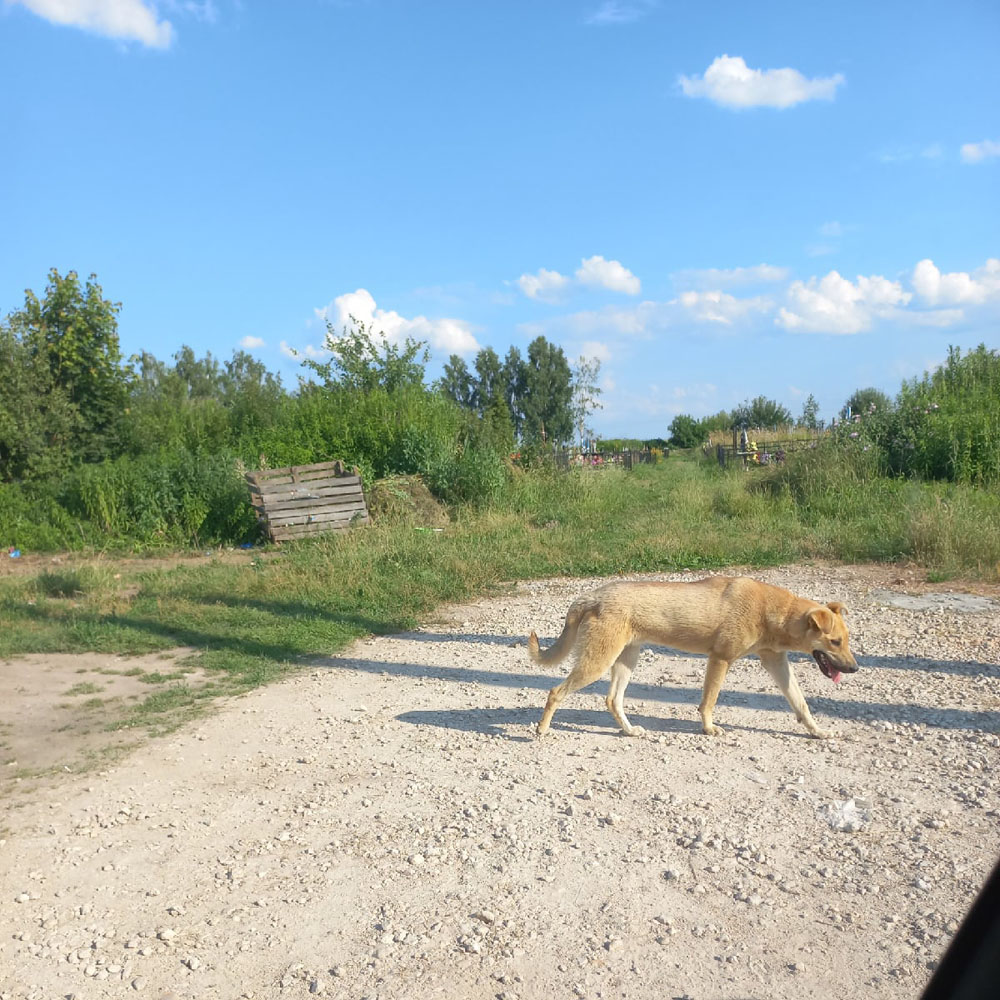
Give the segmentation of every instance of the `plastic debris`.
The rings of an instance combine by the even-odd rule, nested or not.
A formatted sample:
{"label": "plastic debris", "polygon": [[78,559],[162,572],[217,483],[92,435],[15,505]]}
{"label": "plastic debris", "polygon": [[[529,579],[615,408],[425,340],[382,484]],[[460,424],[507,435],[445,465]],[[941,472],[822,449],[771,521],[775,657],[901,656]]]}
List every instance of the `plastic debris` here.
{"label": "plastic debris", "polygon": [[863,798],[853,799],[839,800],[821,805],[818,809],[819,814],[824,818],[833,829],[842,832],[857,832],[871,822],[872,818],[871,803]]}
{"label": "plastic debris", "polygon": [[10,548],[8,551],[9,558],[15,559],[21,557],[21,553],[20,549],[14,548]]}

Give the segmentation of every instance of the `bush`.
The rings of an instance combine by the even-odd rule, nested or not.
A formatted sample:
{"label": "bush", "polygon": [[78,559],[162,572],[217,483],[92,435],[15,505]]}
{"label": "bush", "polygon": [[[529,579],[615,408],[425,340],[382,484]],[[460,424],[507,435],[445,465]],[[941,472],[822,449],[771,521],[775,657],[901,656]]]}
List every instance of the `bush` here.
{"label": "bush", "polygon": [[702,444],[706,435],[701,423],[690,415],[684,414],[678,414],[670,424],[670,443],[674,446],[680,448],[692,448]]}
{"label": "bush", "polygon": [[27,552],[46,551],[77,548],[87,543],[90,539],[84,526],[58,503],[49,486],[44,483],[25,485],[13,483],[0,483],[0,558],[6,558],[6,549],[20,548]]}
{"label": "bush", "polygon": [[144,544],[158,543],[205,545],[240,542],[256,535],[256,516],[250,504],[247,488],[234,456],[215,456],[202,458],[183,452],[171,456],[125,459],[84,466],[63,480],[60,501],[65,511],[91,523],[101,534]]}
{"label": "bush", "polygon": [[874,406],[838,427],[836,437],[843,449],[873,454],[885,474],[979,485],[1000,484],[1000,355],[981,346],[963,356],[958,348],[950,348],[947,363],[935,372],[903,384],[894,408]]}

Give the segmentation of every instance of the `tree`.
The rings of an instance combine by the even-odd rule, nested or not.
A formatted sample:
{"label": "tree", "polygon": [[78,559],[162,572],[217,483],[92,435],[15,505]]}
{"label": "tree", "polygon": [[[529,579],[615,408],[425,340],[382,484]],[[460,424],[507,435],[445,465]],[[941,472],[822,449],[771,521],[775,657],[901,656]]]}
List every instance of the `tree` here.
{"label": "tree", "polygon": [[69,431],[69,447],[76,460],[98,460],[118,453],[131,373],[122,363],[116,318],[121,306],[104,298],[95,274],[90,275],[84,289],[75,271],[68,271],[64,277],[54,267],[49,273],[49,283],[41,300],[29,289],[25,292],[25,306],[7,317],[7,326],[13,337],[34,357],[44,361],[51,375],[51,384],[63,392],[75,416]]}
{"label": "tree", "polygon": [[581,356],[573,367],[572,396],[573,421],[582,448],[585,437],[593,436],[593,429],[586,426],[589,415],[603,407],[597,397],[603,392],[598,383],[600,369],[600,360],[595,357],[590,359]]}
{"label": "tree", "polygon": [[518,349],[512,345],[507,352],[502,368],[503,390],[515,436],[519,441],[522,437],[524,428],[524,411],[523,407],[524,399],[527,389],[527,377],[525,363]]}
{"label": "tree", "polygon": [[688,414],[677,414],[669,425],[671,445],[681,448],[689,448],[699,446],[703,441],[706,433],[700,422]]}
{"label": "tree", "polygon": [[475,396],[475,387],[473,379],[465,362],[459,355],[452,354],[444,367],[444,374],[439,383],[440,390],[448,398],[464,409],[469,410],[473,408]]}
{"label": "tree", "polygon": [[746,401],[733,411],[733,426],[740,427],[758,428],[775,427],[779,425],[792,423],[792,415],[784,406],[764,396],[759,396],[750,401]]}
{"label": "tree", "polygon": [[173,377],[183,398],[192,399],[209,399],[221,397],[223,389],[223,377],[218,360],[208,351],[203,359],[198,359],[190,346],[184,344],[174,357]]}
{"label": "tree", "polygon": [[717,413],[703,418],[699,421],[706,436],[710,431],[722,431],[731,430],[733,425],[734,417],[733,413],[725,410],[722,410]]}
{"label": "tree", "polygon": [[284,394],[280,376],[270,372],[263,363],[245,351],[235,350],[231,359],[225,363],[225,373],[222,377],[223,397],[227,404],[232,406],[241,398],[247,396],[266,396],[270,398],[278,398]]}
{"label": "tree", "polygon": [[818,417],[819,405],[813,394],[810,393],[803,405],[802,414],[797,422],[798,426],[813,431],[821,430],[822,424]]}
{"label": "tree", "polygon": [[79,415],[64,388],[56,383],[44,354],[32,351],[15,333],[7,320],[0,323],[0,482],[44,476],[71,462],[72,441],[77,428]]}
{"label": "tree", "polygon": [[222,401],[229,415],[230,434],[234,440],[255,430],[271,425],[276,421],[286,395],[280,376],[270,372],[263,363],[245,351],[234,351],[231,360],[225,362],[225,371],[221,378],[222,388]]}
{"label": "tree", "polygon": [[557,445],[569,440],[573,432],[572,397],[572,377],[569,365],[562,350],[540,336],[529,344],[527,362],[525,368],[525,392],[522,403],[524,416],[523,439],[530,444]]}
{"label": "tree", "polygon": [[326,388],[339,387],[366,392],[378,388],[391,394],[407,388],[423,387],[425,367],[430,355],[425,342],[407,337],[402,346],[390,342],[381,331],[374,335],[373,328],[351,316],[351,327],[345,327],[341,336],[337,336],[331,323],[327,320],[327,331],[324,347],[333,357],[323,362],[313,359],[303,359],[303,365],[317,374]]}
{"label": "tree", "polygon": [[477,375],[474,390],[474,406],[480,414],[484,415],[496,401],[504,397],[504,378],[503,367],[495,351],[488,347],[478,353],[475,360],[475,367]]}
{"label": "tree", "polygon": [[873,387],[856,390],[845,403],[840,412],[840,416],[846,419],[849,415],[866,415],[876,411],[884,413],[892,409],[892,402],[886,394]]}

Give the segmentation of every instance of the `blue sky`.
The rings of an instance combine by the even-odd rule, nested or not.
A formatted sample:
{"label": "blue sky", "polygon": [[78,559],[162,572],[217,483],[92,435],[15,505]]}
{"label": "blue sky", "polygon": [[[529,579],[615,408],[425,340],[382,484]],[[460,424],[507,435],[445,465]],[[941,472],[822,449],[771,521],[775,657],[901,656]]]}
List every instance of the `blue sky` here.
{"label": "blue sky", "polygon": [[799,413],[808,392],[831,418],[854,389],[872,385],[894,395],[902,381],[945,359],[948,345],[1000,347],[1000,6],[994,2],[730,3],[606,0],[433,2],[324,0],[0,0],[0,315],[20,306],[27,286],[41,294],[49,268],[97,274],[107,296],[119,302],[122,348],[168,359],[184,344],[224,359],[242,345],[293,385],[300,365],[288,352],[321,350],[327,317],[339,328],[349,313],[372,322],[389,337],[427,339],[435,376],[448,355],[491,346],[501,355],[543,333],[568,354],[600,358],[604,407],[591,422],[603,435],[663,436],[675,413],[709,414],[764,393]]}

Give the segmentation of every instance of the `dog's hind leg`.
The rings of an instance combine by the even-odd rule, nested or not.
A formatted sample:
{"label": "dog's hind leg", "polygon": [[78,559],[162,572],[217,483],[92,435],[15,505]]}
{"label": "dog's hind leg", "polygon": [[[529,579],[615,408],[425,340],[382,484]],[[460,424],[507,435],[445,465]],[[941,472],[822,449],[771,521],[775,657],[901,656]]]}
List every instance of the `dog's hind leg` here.
{"label": "dog's hind leg", "polygon": [[567,695],[600,679],[620,654],[625,644],[624,638],[619,639],[613,634],[604,634],[598,623],[593,620],[581,629],[582,635],[579,645],[579,658],[568,676],[562,683],[551,689],[543,713],[536,730],[539,737],[547,732],[554,712]]}
{"label": "dog's hind leg", "polygon": [[703,733],[707,735],[719,736],[724,734],[724,730],[713,723],[713,712],[724,680],[729,667],[730,662],[712,654],[709,658],[703,688],[703,693],[699,708]]}
{"label": "dog's hind leg", "polygon": [[638,642],[626,646],[612,666],[610,687],[606,700],[607,708],[626,736],[642,736],[645,732],[644,727],[631,725],[624,712],[623,701],[625,691],[637,664],[641,646]]}
{"label": "dog's hind leg", "polygon": [[762,664],[776,683],[798,719],[805,727],[811,736],[818,738],[829,738],[832,733],[819,727],[814,719],[798,684],[797,679],[785,653],[773,652],[761,652],[759,656]]}

